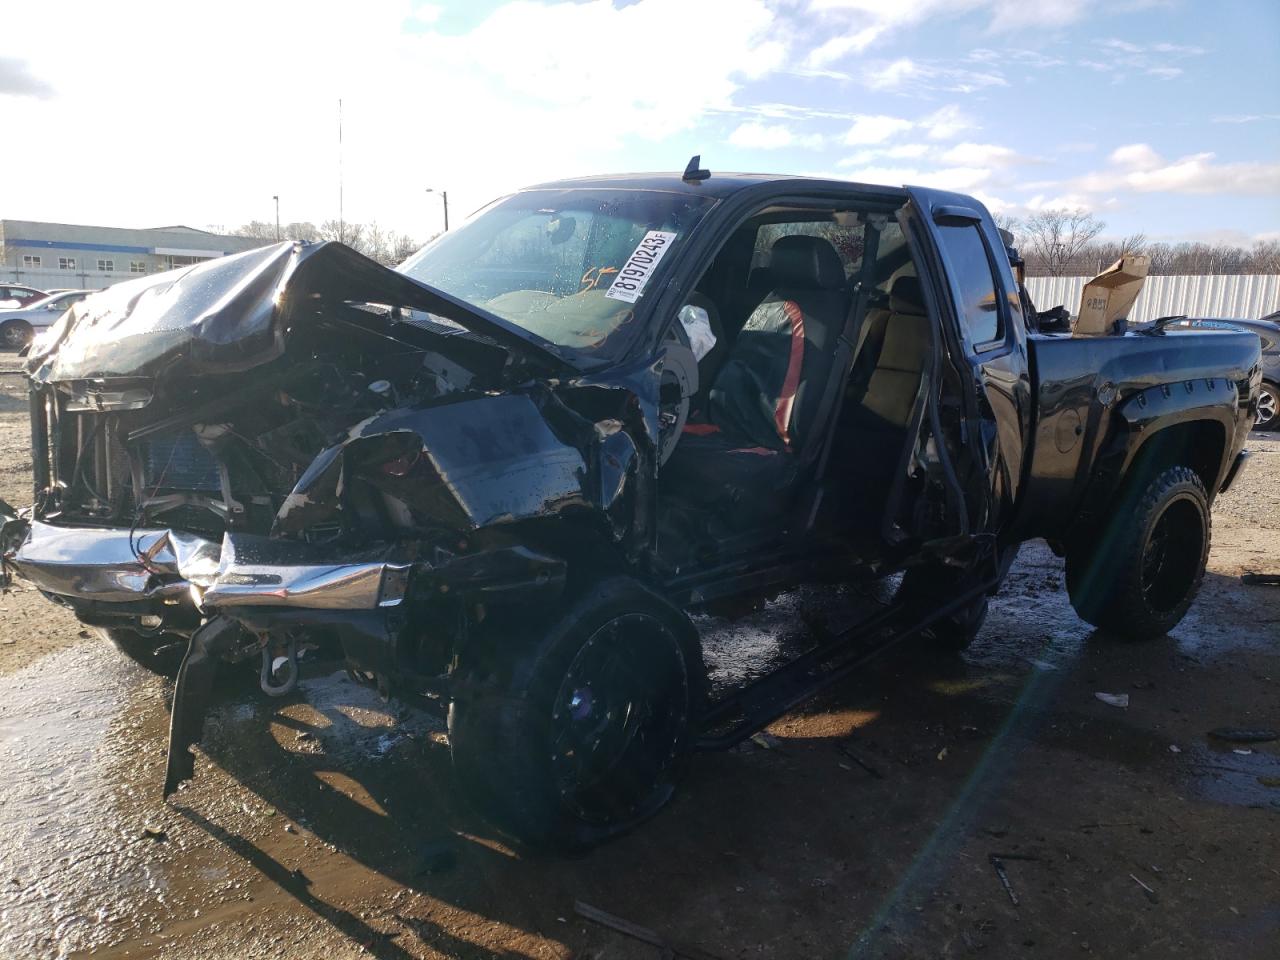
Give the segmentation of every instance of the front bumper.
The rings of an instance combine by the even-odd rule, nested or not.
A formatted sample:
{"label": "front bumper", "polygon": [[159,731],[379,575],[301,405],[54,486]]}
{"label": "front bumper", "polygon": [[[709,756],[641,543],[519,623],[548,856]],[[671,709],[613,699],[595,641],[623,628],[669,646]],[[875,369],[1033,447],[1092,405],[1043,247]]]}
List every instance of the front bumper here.
{"label": "front bumper", "polygon": [[69,527],[34,521],[5,559],[10,568],[44,592],[67,600],[72,606],[126,604],[131,612],[144,611],[151,605],[158,616],[174,605],[192,605],[202,616],[263,607],[364,611],[397,606],[404,598],[411,565],[374,557],[337,558],[313,545],[244,534],[226,534],[220,543],[172,529],[145,529]]}

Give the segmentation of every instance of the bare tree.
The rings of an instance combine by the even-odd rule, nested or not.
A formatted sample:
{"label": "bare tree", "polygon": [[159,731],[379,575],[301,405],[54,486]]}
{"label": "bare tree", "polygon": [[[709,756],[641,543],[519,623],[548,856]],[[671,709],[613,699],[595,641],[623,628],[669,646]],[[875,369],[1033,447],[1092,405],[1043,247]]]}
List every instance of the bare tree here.
{"label": "bare tree", "polygon": [[1041,211],[1030,216],[1021,223],[1022,238],[1027,248],[1023,255],[1030,261],[1034,259],[1044,272],[1054,276],[1065,275],[1068,267],[1076,263],[1094,238],[1106,225],[1085,210],[1056,209]]}
{"label": "bare tree", "polygon": [[[387,266],[393,266],[401,262],[419,248],[420,244],[409,236],[385,229],[375,222],[367,224],[346,222],[340,226],[337,220],[327,220],[318,226],[310,221],[292,222],[280,228],[281,239],[307,242],[339,240],[361,253]],[[238,235],[261,240],[264,244],[276,242],[276,228],[274,223],[253,221],[237,229]]]}
{"label": "bare tree", "polygon": [[272,223],[254,220],[240,227],[235,231],[235,235],[261,240],[265,243],[275,242],[276,236],[276,225]]}

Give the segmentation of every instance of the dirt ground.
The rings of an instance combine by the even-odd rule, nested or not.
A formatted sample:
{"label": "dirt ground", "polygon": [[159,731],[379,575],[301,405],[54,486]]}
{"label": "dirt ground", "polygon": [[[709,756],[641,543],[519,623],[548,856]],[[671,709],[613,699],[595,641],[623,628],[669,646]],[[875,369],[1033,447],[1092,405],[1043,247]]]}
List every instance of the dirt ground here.
{"label": "dirt ground", "polygon": [[[261,696],[248,676],[226,678],[197,762],[197,778],[167,804],[161,801],[168,687],[22,585],[0,595],[0,957],[150,958],[658,958],[661,951],[576,916],[580,900],[725,960],[729,958],[911,958],[1008,957],[1275,958],[1280,940],[1280,743],[1233,745],[1207,735],[1215,727],[1280,727],[1280,589],[1241,585],[1242,571],[1280,571],[1280,434],[1253,434],[1251,470],[1217,506],[1209,576],[1193,611],[1171,637],[1139,645],[1108,646],[1071,613],[1060,563],[1043,544],[1028,544],[994,605],[982,636],[962,659],[903,649],[771,728],[765,745],[699,757],[673,805],[630,836],[575,860],[528,857],[494,840],[454,794],[441,725],[351,684],[329,664],[311,666],[297,694],[282,701]],[[802,588],[733,623],[702,619],[722,671],[734,672],[740,659],[802,640],[809,624],[838,615],[844,595]],[[20,379],[0,372],[0,498],[23,505],[30,497],[26,406]],[[1127,709],[1100,702],[1096,692],[1129,695]],[[1008,890],[989,859],[1000,855]]]}

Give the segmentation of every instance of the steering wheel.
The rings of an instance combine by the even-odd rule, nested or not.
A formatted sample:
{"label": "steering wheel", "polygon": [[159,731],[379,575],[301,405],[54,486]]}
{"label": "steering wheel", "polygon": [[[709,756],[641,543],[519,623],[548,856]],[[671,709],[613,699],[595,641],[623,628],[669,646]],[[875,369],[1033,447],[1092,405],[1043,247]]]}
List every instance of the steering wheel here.
{"label": "steering wheel", "polygon": [[697,392],[699,383],[697,360],[690,346],[689,338],[680,321],[676,320],[669,328],[663,342],[659,394],[657,455],[659,466],[664,465],[676,448],[689,415],[692,399]]}

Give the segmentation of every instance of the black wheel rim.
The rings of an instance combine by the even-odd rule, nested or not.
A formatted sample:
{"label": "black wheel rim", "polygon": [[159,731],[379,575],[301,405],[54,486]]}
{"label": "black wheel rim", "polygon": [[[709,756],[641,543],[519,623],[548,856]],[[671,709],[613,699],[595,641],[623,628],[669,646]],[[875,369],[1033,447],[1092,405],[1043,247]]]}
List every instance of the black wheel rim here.
{"label": "black wheel rim", "polygon": [[14,323],[3,329],[3,340],[6,346],[18,348],[25,345],[27,339],[25,331],[21,325]]}
{"label": "black wheel rim", "polygon": [[667,775],[683,749],[688,711],[687,676],[676,639],[656,619],[640,614],[616,618],[595,632],[579,649],[564,676],[553,702],[551,722],[551,759],[556,785],[564,802],[584,821],[605,822],[648,814],[664,802],[669,791]]}
{"label": "black wheel rim", "polygon": [[1195,584],[1204,547],[1204,534],[1198,505],[1190,499],[1179,499],[1169,504],[1157,519],[1147,539],[1141,562],[1141,584],[1144,598],[1149,608],[1158,613],[1170,612],[1185,599]]}

